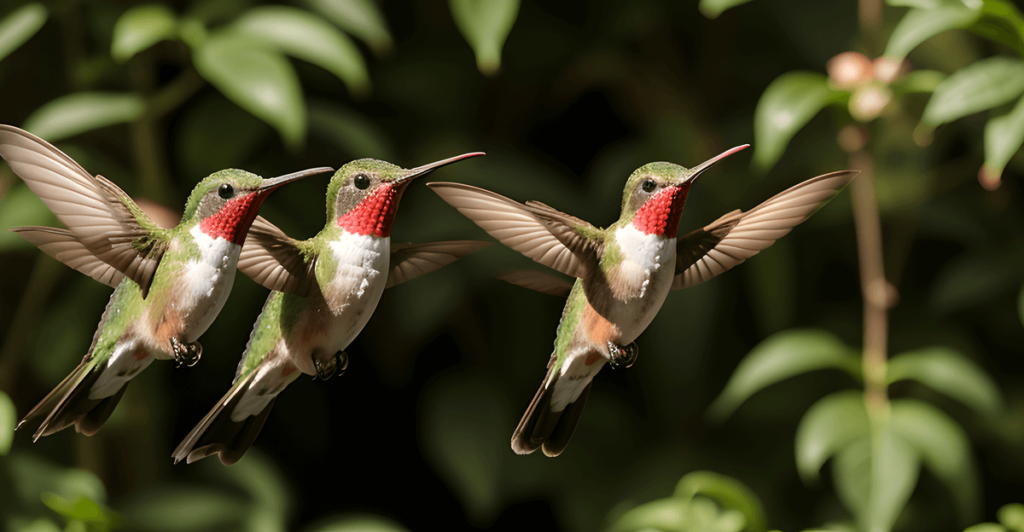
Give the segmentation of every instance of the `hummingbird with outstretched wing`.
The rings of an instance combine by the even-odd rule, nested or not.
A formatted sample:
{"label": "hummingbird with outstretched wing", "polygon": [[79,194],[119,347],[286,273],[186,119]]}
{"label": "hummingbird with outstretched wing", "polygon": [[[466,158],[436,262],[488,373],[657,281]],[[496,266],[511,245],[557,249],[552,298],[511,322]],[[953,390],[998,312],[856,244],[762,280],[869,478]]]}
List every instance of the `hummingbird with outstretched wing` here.
{"label": "hummingbird with outstretched wing", "polygon": [[79,366],[43,399],[19,422],[18,429],[35,419],[41,419],[33,435],[34,440],[74,425],[78,432],[91,435],[98,431],[117,405],[129,381],[156,360],[175,360],[180,365],[193,366],[203,353],[198,340],[220,312],[231,290],[243,243],[262,203],[276,188],[300,178],[333,170],[321,167],[266,180],[245,170],[222,170],[203,179],[192,191],[179,224],[170,230],[158,227],[124,191],[102,176],[95,176],[49,143],[19,128],[0,124],[0,155],[67,228],[21,227],[12,230],[63,263],[115,289],[102,316],[89,349]]}
{"label": "hummingbird with outstretched wing", "polygon": [[703,228],[677,237],[680,216],[694,181],[715,163],[749,146],[744,145],[729,150],[691,169],[667,162],[649,163],[634,171],[625,184],[619,220],[603,229],[534,200],[523,204],[490,191],[463,184],[438,182],[428,184],[439,196],[503,244],[548,267],[576,279],[573,284],[540,272],[518,272],[502,277],[507,281],[546,293],[568,295],[549,362],[547,374],[511,438],[514,452],[527,455],[541,448],[546,456],[558,456],[566,447],[579,421],[595,375],[606,363],[614,368],[631,366],[639,351],[634,341],[651,323],[671,290],[692,287],[734,267],[774,243],[830,199],[856,176],[855,171],[840,171],[809,179],[775,196],[747,212],[734,210]]}

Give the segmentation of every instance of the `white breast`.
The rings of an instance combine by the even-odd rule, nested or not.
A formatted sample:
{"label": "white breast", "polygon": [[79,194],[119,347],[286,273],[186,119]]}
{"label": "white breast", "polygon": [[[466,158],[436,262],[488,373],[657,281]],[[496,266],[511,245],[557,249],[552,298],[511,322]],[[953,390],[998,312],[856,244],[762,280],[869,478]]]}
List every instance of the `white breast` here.
{"label": "white breast", "polygon": [[191,310],[185,317],[186,330],[188,334],[186,340],[190,342],[195,340],[204,333],[224,306],[232,288],[241,246],[222,238],[214,238],[202,232],[198,225],[190,231],[200,251],[200,257],[185,264],[184,278],[187,282],[192,301]]}
{"label": "white breast", "polygon": [[617,301],[613,304],[609,318],[620,326],[622,333],[622,344],[628,344],[637,338],[646,328],[660,309],[671,287],[676,257],[676,239],[657,235],[645,235],[630,224],[616,230],[615,237],[623,257],[618,276],[626,276],[641,287],[635,296],[624,301]]}
{"label": "white breast", "polygon": [[370,235],[356,235],[345,232],[338,239],[328,243],[337,267],[331,288],[346,295],[346,303],[339,313],[332,317],[332,344],[337,350],[344,349],[363,328],[375,309],[386,285],[390,262],[390,238],[374,237]]}

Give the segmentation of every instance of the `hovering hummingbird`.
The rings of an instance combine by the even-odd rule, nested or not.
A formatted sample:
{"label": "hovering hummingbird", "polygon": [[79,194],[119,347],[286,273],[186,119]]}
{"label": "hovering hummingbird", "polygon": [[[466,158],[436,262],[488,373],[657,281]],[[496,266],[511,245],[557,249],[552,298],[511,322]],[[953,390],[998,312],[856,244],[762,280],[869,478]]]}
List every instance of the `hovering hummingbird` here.
{"label": "hovering hummingbird", "polygon": [[239,270],[272,291],[256,323],[230,389],[172,453],[175,463],[185,460],[190,463],[216,453],[223,464],[234,464],[255,441],[279,393],[302,373],[326,379],[347,369],[348,356],[344,351],[364,327],[385,289],[439,268],[490,244],[471,241],[450,241],[415,245],[390,243],[391,228],[401,196],[412,180],[436,169],[484,153],[468,153],[409,170],[380,160],[362,159],[348,163],[335,173],[327,189],[327,225],[314,237],[304,241],[293,240],[263,218],[257,218],[239,259]]}
{"label": "hovering hummingbird", "polygon": [[93,176],[54,146],[19,128],[0,124],[0,155],[67,228],[23,227],[12,229],[53,257],[115,289],[104,312],[89,349],[79,366],[24,417],[19,428],[32,419],[46,415],[34,434],[33,441],[74,424],[78,432],[91,435],[98,431],[117,405],[129,381],[156,359],[173,359],[180,365],[193,366],[199,359],[203,350],[197,339],[205,332],[222,308],[232,288],[237,260],[249,229],[261,204],[276,188],[300,178],[333,170],[321,167],[266,180],[242,170],[220,170],[201,181],[191,193],[181,221],[174,229],[162,229],[152,222],[126,193],[102,176]]}
{"label": "hovering hummingbird", "polygon": [[446,201],[502,243],[536,261],[576,279],[574,285],[540,272],[518,272],[503,279],[544,293],[568,294],[545,378],[514,433],[511,446],[516,453],[528,454],[541,447],[547,456],[557,456],[565,449],[579,420],[595,374],[607,363],[613,367],[629,367],[639,354],[634,340],[645,330],[660,309],[669,291],[696,285],[734,267],[784,236],[853,179],[857,172],[843,171],[819,176],[792,187],[747,212],[732,211],[707,226],[677,238],[678,223],[691,186],[698,176],[722,159],[749,146],[743,144],[690,169],[661,161],[640,167],[629,178],[624,189],[620,219],[605,230],[539,202],[520,203],[487,190],[456,183],[435,182],[427,184]]}

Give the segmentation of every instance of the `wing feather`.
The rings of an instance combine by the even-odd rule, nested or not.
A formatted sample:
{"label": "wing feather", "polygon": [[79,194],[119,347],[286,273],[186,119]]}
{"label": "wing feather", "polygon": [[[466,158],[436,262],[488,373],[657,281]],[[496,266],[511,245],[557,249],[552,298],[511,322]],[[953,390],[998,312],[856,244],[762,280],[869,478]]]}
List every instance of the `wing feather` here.
{"label": "wing feather", "polygon": [[108,286],[115,287],[123,280],[124,274],[94,255],[69,230],[47,227],[32,226],[11,229],[52,257],[72,268]]}
{"label": "wing feather", "polygon": [[257,216],[250,229],[239,256],[237,268],[259,284],[271,290],[296,294],[305,297],[309,295],[315,282],[315,257],[304,255],[295,241],[278,228],[261,216]]}
{"label": "wing feather", "polygon": [[386,286],[388,288],[438,269],[467,255],[490,245],[490,243],[474,241],[444,241],[416,245],[410,244],[391,244],[390,268]]}

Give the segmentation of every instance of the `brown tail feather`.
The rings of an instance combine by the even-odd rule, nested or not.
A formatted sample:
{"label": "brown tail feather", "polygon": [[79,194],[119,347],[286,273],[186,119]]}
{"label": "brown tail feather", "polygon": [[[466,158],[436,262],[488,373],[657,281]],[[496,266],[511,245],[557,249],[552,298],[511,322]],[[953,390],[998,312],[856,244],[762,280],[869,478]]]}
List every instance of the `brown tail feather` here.
{"label": "brown tail feather", "polygon": [[33,436],[34,441],[44,436],[48,436],[75,424],[77,432],[90,436],[96,433],[109,417],[120,400],[126,388],[127,384],[111,397],[96,399],[89,399],[88,394],[101,372],[88,356],[80,365],[29,412],[19,424],[17,428],[22,428],[31,420],[47,414],[43,421],[37,427]]}
{"label": "brown tail feather", "polygon": [[226,465],[231,465],[241,458],[254,441],[262,428],[276,400],[272,399],[261,412],[240,422],[231,421],[231,413],[249,387],[249,381],[257,372],[253,371],[234,385],[232,388],[189,434],[175,450],[172,456],[177,464],[182,460],[191,463],[214,454],[219,454],[220,461]]}
{"label": "brown tail feather", "polygon": [[518,454],[529,454],[542,447],[545,455],[552,457],[559,455],[566,447],[582,414],[591,384],[584,389],[578,399],[559,412],[552,411],[550,407],[551,399],[557,378],[549,383],[546,377],[520,422],[512,437],[512,449]]}
{"label": "brown tail feather", "polygon": [[567,405],[563,412],[559,422],[543,444],[543,451],[546,456],[551,457],[555,457],[562,453],[567,446],[575,430],[581,416],[592,385],[592,381],[584,389],[576,401]]}

